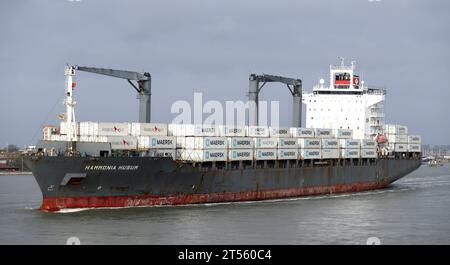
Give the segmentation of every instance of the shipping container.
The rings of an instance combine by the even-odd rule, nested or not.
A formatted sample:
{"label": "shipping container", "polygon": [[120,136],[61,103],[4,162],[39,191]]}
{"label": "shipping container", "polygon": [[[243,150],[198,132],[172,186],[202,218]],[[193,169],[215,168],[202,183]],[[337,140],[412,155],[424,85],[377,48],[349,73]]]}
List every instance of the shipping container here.
{"label": "shipping container", "polygon": [[226,137],[186,137],[185,140],[185,144],[184,148],[189,149],[226,149],[228,145]]}
{"label": "shipping container", "polygon": [[394,146],[394,152],[407,152],[408,148],[407,149],[408,145],[409,144],[403,143],[395,143]]}
{"label": "shipping container", "polygon": [[388,134],[387,137],[389,143],[408,143],[408,136],[403,134]]}
{"label": "shipping container", "polygon": [[220,134],[220,127],[215,125],[208,125],[202,124],[204,125],[194,125],[194,136],[202,136],[206,137],[206,136],[210,137],[219,136]]}
{"label": "shipping container", "polygon": [[408,135],[408,143],[411,144],[420,144],[421,142],[421,136],[419,135]]}
{"label": "shipping container", "polygon": [[340,139],[340,148],[347,149],[360,149],[361,145],[361,141],[357,139]]}
{"label": "shipping container", "polygon": [[278,160],[287,160],[298,159],[298,149],[277,149],[277,156]]}
{"label": "shipping container", "polygon": [[408,127],[403,125],[399,125],[387,124],[385,126],[385,132],[388,134],[408,134]]}
{"label": "shipping container", "polygon": [[80,136],[98,136],[98,122],[84,121],[86,122],[79,122],[78,125],[78,132]]}
{"label": "shipping container", "polygon": [[141,149],[158,149],[156,148],[163,149],[175,149],[176,147],[176,138],[173,136],[141,136],[139,137],[138,138],[138,148]]}
{"label": "shipping container", "polygon": [[228,148],[233,149],[253,149],[254,145],[254,141],[253,138],[245,137],[229,137],[228,139],[227,137],[228,143]]}
{"label": "shipping container", "polygon": [[130,132],[130,123],[110,122],[99,122],[98,125],[98,135],[101,136],[128,136]]}
{"label": "shipping container", "polygon": [[372,148],[373,149],[361,149],[361,158],[376,158],[378,157],[377,152],[377,150]]}
{"label": "shipping container", "polygon": [[299,158],[302,159],[321,159],[321,149],[300,149],[299,152]]}
{"label": "shipping container", "polygon": [[171,157],[172,159],[176,159],[176,149],[151,149],[150,152],[150,156],[157,157]]}
{"label": "shipping container", "polygon": [[338,159],[340,156],[340,150],[338,149],[334,149],[322,148],[321,151],[321,158],[324,159]]}
{"label": "shipping container", "polygon": [[347,159],[351,159],[360,158],[361,153],[360,149],[341,149],[341,158]]}
{"label": "shipping container", "polygon": [[410,152],[421,152],[421,144],[411,143],[412,144],[408,144],[407,147],[407,151]]}
{"label": "shipping container", "polygon": [[278,140],[277,138],[254,138],[254,147],[257,148],[277,148]]}
{"label": "shipping container", "polygon": [[372,148],[376,148],[377,146],[377,142],[375,140],[369,139],[362,139],[361,142],[361,148],[365,149],[370,148],[368,149]]}
{"label": "shipping container", "polygon": [[319,128],[315,130],[315,134],[317,138],[332,138],[334,137],[334,133],[333,129],[327,129]]}
{"label": "shipping container", "polygon": [[244,161],[253,160],[254,156],[254,152],[253,149],[233,149],[228,151],[228,160],[231,161]]}
{"label": "shipping container", "polygon": [[167,136],[168,134],[167,129],[167,124],[161,123],[131,123],[131,130],[130,134],[133,136]]}
{"label": "shipping container", "polygon": [[349,129],[337,129],[335,135],[336,138],[343,139],[353,139],[353,130]]}
{"label": "shipping container", "polygon": [[287,148],[291,149],[293,148],[297,149],[298,147],[297,139],[295,138],[279,138],[277,139],[278,143],[277,146],[279,147],[277,148],[282,148],[286,149]]}
{"label": "shipping container", "polygon": [[305,128],[294,127],[290,128],[291,135],[292,137],[301,138],[314,138],[315,136],[315,130],[312,128]]}
{"label": "shipping container", "polygon": [[138,145],[137,137],[131,136],[108,136],[107,139],[107,143],[108,141],[111,145],[111,149],[120,150],[136,150]]}
{"label": "shipping container", "polygon": [[245,126],[240,126],[226,125],[223,125],[219,126],[219,136],[234,137],[245,137],[246,135],[246,131]]}
{"label": "shipping container", "polygon": [[321,139],[321,147],[325,149],[338,149],[339,147],[339,139]]}
{"label": "shipping container", "polygon": [[223,161],[227,161],[227,150],[223,149],[210,149],[206,150],[192,149],[177,149],[177,160],[181,160],[197,162],[206,162]]}
{"label": "shipping container", "polygon": [[268,127],[264,126],[248,126],[247,128],[246,126],[247,131],[246,135],[249,137],[269,137],[269,131]]}
{"label": "shipping container", "polygon": [[312,149],[320,149],[321,147],[321,139],[315,138],[298,138],[297,140],[299,148]]}
{"label": "shipping container", "polygon": [[277,158],[277,149],[263,148],[259,148],[261,149],[255,149],[255,159],[258,160],[276,160]]}
{"label": "shipping container", "polygon": [[194,136],[195,134],[195,126],[192,124],[169,124],[168,127],[168,136],[175,136],[179,137],[184,136]]}
{"label": "shipping container", "polygon": [[291,137],[290,129],[286,127],[269,127],[269,136],[272,137]]}

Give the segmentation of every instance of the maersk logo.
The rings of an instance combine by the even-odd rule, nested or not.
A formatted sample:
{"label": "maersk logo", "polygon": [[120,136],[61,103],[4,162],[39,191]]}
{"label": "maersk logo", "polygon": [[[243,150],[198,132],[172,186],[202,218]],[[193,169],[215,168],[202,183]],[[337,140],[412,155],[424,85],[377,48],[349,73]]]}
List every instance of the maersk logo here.
{"label": "maersk logo", "polygon": [[224,154],[221,152],[217,152],[215,153],[211,153],[210,152],[209,157],[215,158],[219,158],[224,157]]}

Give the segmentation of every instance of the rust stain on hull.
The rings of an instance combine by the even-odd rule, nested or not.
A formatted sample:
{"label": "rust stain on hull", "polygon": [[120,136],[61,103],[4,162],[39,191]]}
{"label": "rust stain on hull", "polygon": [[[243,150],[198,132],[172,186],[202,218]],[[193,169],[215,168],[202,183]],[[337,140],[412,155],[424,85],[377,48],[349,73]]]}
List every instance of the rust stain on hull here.
{"label": "rust stain on hull", "polygon": [[356,192],[385,188],[390,182],[378,182],[376,183],[358,183],[323,186],[294,188],[271,190],[262,190],[235,192],[228,192],[204,194],[191,194],[162,196],[148,195],[124,196],[95,196],[73,197],[44,197],[40,210],[52,212],[72,208],[94,208],[117,207],[146,206],[169,205],[182,205],[208,203],[251,201],[288,198],[315,195]]}

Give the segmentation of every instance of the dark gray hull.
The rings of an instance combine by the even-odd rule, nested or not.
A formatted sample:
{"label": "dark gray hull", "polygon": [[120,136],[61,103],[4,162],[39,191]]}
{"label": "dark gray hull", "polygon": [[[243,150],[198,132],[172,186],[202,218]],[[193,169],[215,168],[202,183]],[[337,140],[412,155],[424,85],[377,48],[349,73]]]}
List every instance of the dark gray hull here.
{"label": "dark gray hull", "polygon": [[379,159],[357,165],[335,162],[324,166],[302,166],[286,168],[215,169],[202,169],[186,163],[178,163],[170,158],[126,157],[85,158],[81,157],[31,157],[25,162],[32,170],[43,194],[42,210],[55,211],[66,208],[146,206],[157,205],[172,205],[202,203],[259,200],[345,192],[352,192],[383,188],[418,168],[421,163],[420,159]]}

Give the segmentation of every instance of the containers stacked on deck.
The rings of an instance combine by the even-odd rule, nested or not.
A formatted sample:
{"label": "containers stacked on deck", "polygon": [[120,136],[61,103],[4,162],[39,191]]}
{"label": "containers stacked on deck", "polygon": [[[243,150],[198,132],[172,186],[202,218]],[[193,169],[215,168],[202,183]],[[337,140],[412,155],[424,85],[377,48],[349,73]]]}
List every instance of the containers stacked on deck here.
{"label": "containers stacked on deck", "polygon": [[[77,125],[78,131],[78,141],[95,142],[110,142],[113,150],[129,150],[143,152],[147,155],[162,156],[171,156],[178,160],[197,162],[231,161],[287,160],[308,159],[373,158],[377,156],[376,142],[371,140],[353,140],[353,131],[347,129],[299,128],[255,126],[211,125],[179,124],[145,123],[117,123],[81,122]],[[416,137],[411,137],[411,143],[419,141]],[[62,123],[60,132],[64,132],[63,127]]]}
{"label": "containers stacked on deck", "polygon": [[388,147],[391,152],[421,152],[421,137],[418,135],[408,135],[408,127],[403,125],[399,125],[385,124],[385,132],[388,142]]}

